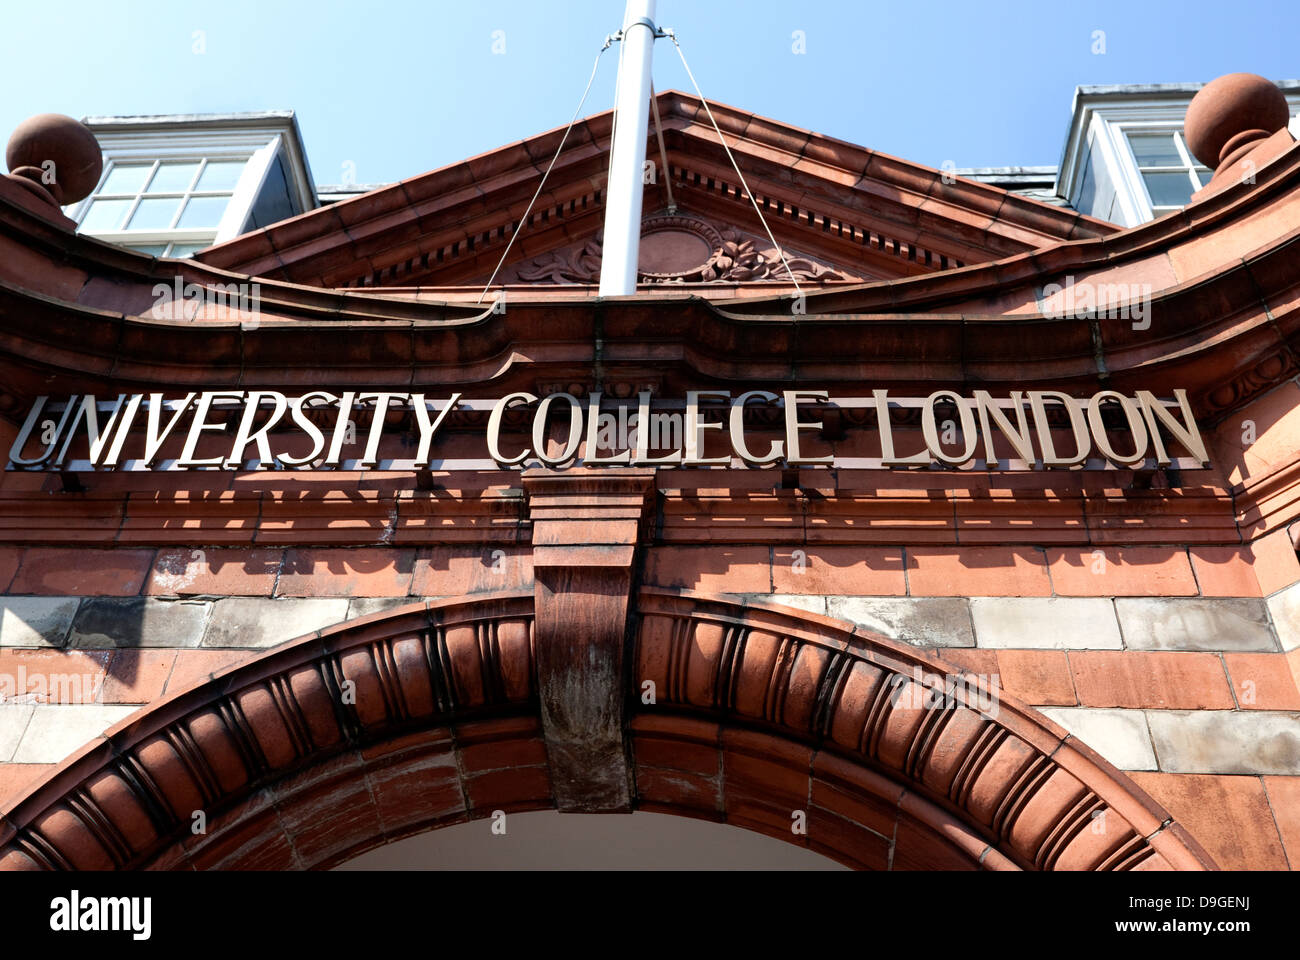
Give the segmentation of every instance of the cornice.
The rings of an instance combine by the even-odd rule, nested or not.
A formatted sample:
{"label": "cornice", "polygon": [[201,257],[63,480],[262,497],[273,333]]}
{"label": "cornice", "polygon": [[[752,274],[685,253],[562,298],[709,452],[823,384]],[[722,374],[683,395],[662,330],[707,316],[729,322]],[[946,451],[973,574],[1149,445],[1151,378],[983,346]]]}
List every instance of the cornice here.
{"label": "cornice", "polygon": [[[1000,261],[899,281],[806,291],[806,314],[794,313],[790,295],[715,303],[689,294],[665,292],[608,300],[519,292],[505,310],[435,299],[439,292],[419,288],[392,295],[369,291],[331,290],[236,274],[192,262],[159,260],[64,231],[0,198],[0,354],[9,359],[11,390],[20,393],[45,382],[75,382],[88,391],[106,386],[172,388],[188,385],[481,386],[495,390],[549,380],[587,383],[597,363],[614,379],[654,370],[669,388],[689,382],[923,387],[940,381],[946,387],[1085,389],[1095,387],[1187,388],[1200,416],[1212,421],[1300,368],[1292,346],[1300,321],[1294,265],[1300,242],[1295,189],[1300,180],[1300,147],[1259,171],[1259,184],[1236,186],[1163,220],[1110,237],[1057,244]],[[1043,318],[1038,306],[1043,283],[1068,276],[1151,280],[1150,329],[1138,330],[1126,318]],[[221,319],[152,319],[155,286],[181,283],[259,285],[260,312]],[[1215,252],[1245,243],[1255,248],[1243,256]]]}
{"label": "cornice", "polygon": [[[993,300],[1072,271],[1112,268],[1167,254],[1172,249],[1209,238],[1217,230],[1266,215],[1270,206],[1281,206],[1300,186],[1300,142],[1258,171],[1255,183],[1240,183],[1158,219],[1108,236],[1061,241],[989,263],[976,264],[927,276],[807,292],[807,312],[880,312],[905,309],[916,310]],[[744,301],[731,301],[728,311],[750,313],[787,312],[789,305],[777,299],[757,297]],[[1295,232],[1295,228],[1261,232],[1259,248],[1261,252]]]}

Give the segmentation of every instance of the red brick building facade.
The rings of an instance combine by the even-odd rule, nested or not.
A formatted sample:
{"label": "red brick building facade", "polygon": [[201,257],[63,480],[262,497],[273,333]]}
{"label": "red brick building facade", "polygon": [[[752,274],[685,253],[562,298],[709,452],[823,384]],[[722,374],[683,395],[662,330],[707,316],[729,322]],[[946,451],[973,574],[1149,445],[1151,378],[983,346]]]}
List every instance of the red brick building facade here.
{"label": "red brick building facade", "polygon": [[[780,246],[772,246],[694,97],[659,93],[667,169],[646,187],[640,291],[632,298],[596,297],[609,114],[575,126],[532,213],[523,216],[559,130],[256,231],[182,261],[151,257],[74,234],[35,175],[0,178],[0,412],[14,467],[0,478],[0,674],[16,678],[0,724],[0,866],[7,868],[325,868],[392,839],[505,810],[658,811],[746,826],[867,869],[1286,869],[1300,862],[1300,577],[1291,527],[1300,516],[1300,399],[1292,327],[1300,328],[1300,155],[1268,89],[1232,81],[1199,97],[1187,138],[1216,177],[1186,210],[1130,230],[730,108],[714,111]],[[141,396],[117,469],[98,468],[85,423],[28,417],[36,403],[91,395],[115,414]],[[1184,393],[1209,464],[1135,399],[1144,391],[1164,401]],[[684,439],[649,441],[641,457],[620,424],[645,398]],[[241,417],[281,416],[266,436],[278,461],[245,470]],[[40,131],[14,137],[19,161],[53,152],[72,169],[85,147]],[[979,390],[1024,416],[1026,451],[971,398]],[[251,305],[159,294],[193,284],[205,291],[258,285]],[[284,406],[312,393],[296,410],[341,452],[334,465]],[[1097,398],[1081,435],[1065,398]],[[136,449],[176,416],[153,461]],[[483,291],[511,236],[518,236],[496,285]],[[429,451],[417,410],[439,422]],[[694,449],[691,394],[698,396],[701,445]],[[952,696],[937,709],[925,694],[936,684]],[[164,470],[189,457],[214,469]]]}

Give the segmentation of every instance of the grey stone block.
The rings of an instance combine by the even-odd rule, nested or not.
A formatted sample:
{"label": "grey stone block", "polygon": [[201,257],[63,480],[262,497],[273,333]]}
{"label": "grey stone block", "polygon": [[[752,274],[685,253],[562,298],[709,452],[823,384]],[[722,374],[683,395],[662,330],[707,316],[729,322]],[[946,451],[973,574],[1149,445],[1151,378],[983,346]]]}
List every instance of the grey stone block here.
{"label": "grey stone block", "polygon": [[0,599],[0,647],[60,647],[64,644],[80,603],[80,597],[7,597]]}
{"label": "grey stone block", "polygon": [[1148,721],[1162,771],[1187,774],[1300,775],[1300,714],[1262,711],[1154,711],[1147,711]]}
{"label": "grey stone block", "polygon": [[1275,631],[1283,651],[1289,652],[1300,646],[1300,583],[1296,583],[1273,595],[1267,602],[1267,607],[1270,613]]}
{"label": "grey stone block", "polygon": [[10,762],[25,732],[35,708],[34,704],[6,702],[0,704],[0,762]]}
{"label": "grey stone block", "polygon": [[1121,649],[1123,644],[1111,600],[1098,598],[973,598],[971,608],[977,646],[987,648],[1075,649]]}
{"label": "grey stone block", "polygon": [[224,598],[214,602],[212,613],[202,643],[204,647],[229,648],[261,648],[274,646],[348,619],[348,598]]}
{"label": "grey stone block", "polygon": [[1157,770],[1157,761],[1143,711],[1139,710],[1055,707],[1041,708],[1041,712],[1062,726],[1117,767],[1124,770]]}
{"label": "grey stone block", "polygon": [[728,599],[739,600],[747,604],[772,605],[787,606],[820,614],[826,614],[826,600],[824,596],[814,595],[775,594],[737,594]]}
{"label": "grey stone block", "polygon": [[418,597],[381,597],[377,598],[350,598],[346,619],[350,620],[415,603],[421,602],[424,598]]}
{"label": "grey stone block", "polygon": [[127,705],[42,705],[34,707],[31,719],[13,757],[15,763],[58,763],[113,725],[140,708]]}
{"label": "grey stone block", "polygon": [[1115,603],[1125,643],[1131,649],[1154,650],[1239,651],[1274,651],[1278,649],[1263,600],[1231,598],[1120,598]]}
{"label": "grey stone block", "polygon": [[933,647],[970,647],[975,645],[968,602],[965,598],[929,598],[832,596],[828,598],[828,612],[830,616],[851,622],[867,630],[889,638],[920,646]]}
{"label": "grey stone block", "polygon": [[97,597],[83,599],[69,636],[69,645],[74,648],[91,649],[114,647],[197,647],[201,639],[212,601],[166,600],[151,598],[124,598]]}

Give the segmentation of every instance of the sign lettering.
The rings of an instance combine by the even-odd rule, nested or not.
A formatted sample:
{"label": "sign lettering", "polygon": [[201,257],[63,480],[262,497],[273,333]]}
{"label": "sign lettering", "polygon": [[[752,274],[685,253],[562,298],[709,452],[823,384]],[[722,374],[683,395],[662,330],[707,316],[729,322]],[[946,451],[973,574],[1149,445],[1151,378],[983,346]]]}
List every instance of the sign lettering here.
{"label": "sign lettering", "polygon": [[[420,393],[312,391],[295,397],[273,390],[191,392],[170,401],[160,393],[36,398],[9,452],[8,470],[349,470],[458,469],[615,464],[680,468],[838,467],[1018,470],[1152,466],[1207,469],[1209,456],[1184,389],[1170,400],[1141,389],[1130,395],[1107,389],[1082,399],[1057,391],[1012,391],[1002,398],[980,389],[968,397],[944,388],[924,397],[891,397],[886,389],[873,389],[869,396],[834,398],[822,390],[707,390],[689,390],[682,401],[642,392],[632,399],[519,392],[488,400],[470,400],[457,393],[435,398]],[[844,445],[845,426],[863,435]]]}

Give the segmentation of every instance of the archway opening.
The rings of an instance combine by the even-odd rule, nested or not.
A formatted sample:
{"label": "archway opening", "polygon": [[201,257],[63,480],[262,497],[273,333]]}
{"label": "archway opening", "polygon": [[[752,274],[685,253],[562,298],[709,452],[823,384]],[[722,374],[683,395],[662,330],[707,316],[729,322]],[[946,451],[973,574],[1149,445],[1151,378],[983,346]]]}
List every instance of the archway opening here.
{"label": "archway opening", "polygon": [[403,870],[604,870],[848,870],[846,866],[813,851],[742,828],[694,818],[639,811],[629,815],[593,814],[559,814],[553,811],[534,811],[486,818],[422,833],[379,846],[337,865],[334,870],[398,869]]}

